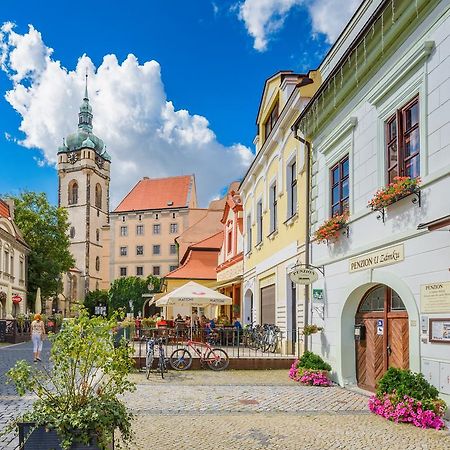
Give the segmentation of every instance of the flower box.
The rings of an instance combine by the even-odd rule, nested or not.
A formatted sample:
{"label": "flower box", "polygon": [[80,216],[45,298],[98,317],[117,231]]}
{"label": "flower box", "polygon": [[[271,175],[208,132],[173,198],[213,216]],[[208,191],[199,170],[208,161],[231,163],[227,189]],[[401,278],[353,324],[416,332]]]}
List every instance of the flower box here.
{"label": "flower box", "polygon": [[348,222],[349,214],[347,210],[343,214],[339,215],[335,215],[326,221],[315,231],[314,235],[314,239],[318,244],[323,243],[327,243],[336,241],[339,237],[341,230],[348,229]]}
{"label": "flower box", "polygon": [[400,177],[395,177],[393,182],[376,192],[372,199],[368,203],[368,207],[370,207],[372,211],[380,211],[384,223],[384,212],[385,208],[411,195],[415,195],[416,197],[413,201],[413,203],[419,203],[420,207],[421,196],[420,187],[420,178]]}
{"label": "flower box", "polygon": [[[20,449],[25,450],[49,450],[47,449],[62,450],[60,440],[55,430],[49,430],[42,426],[36,427],[34,423],[24,422],[18,424],[19,430],[19,437]],[[77,443],[70,446],[71,450],[101,450],[97,443],[94,436],[90,444]],[[114,441],[108,447],[109,450],[114,450]]]}

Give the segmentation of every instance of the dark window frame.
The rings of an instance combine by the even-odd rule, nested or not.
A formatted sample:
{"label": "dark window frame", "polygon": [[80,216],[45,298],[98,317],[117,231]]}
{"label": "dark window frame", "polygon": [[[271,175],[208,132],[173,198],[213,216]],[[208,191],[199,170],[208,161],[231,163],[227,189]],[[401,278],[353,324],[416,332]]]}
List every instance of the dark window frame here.
{"label": "dark window frame", "polygon": [[[413,178],[420,176],[420,105],[419,96],[417,95],[402,107],[396,110],[394,114],[389,117],[385,122],[385,145],[386,173],[387,183],[392,183],[395,176],[407,176],[407,165],[417,157],[418,163],[417,162],[418,172]],[[418,130],[418,150],[408,156],[405,155],[406,141],[407,137]],[[417,105],[418,109],[417,116],[417,122],[408,129],[406,122],[407,112]],[[397,153],[396,164],[390,164],[391,149],[395,148]],[[395,136],[391,135],[391,126],[395,121]]]}
{"label": "dark window frame", "polygon": [[[349,183],[350,167],[349,155],[348,154],[330,168],[330,202],[331,208],[330,212],[332,217],[338,215],[342,214],[349,209],[349,205],[350,187]],[[337,187],[339,191],[339,196],[337,201],[333,203],[333,190]],[[348,183],[348,195],[344,197],[343,192],[343,185],[346,180]],[[343,176],[343,168],[346,161],[348,164],[348,171],[347,175]],[[339,172],[337,182],[334,181],[334,171],[337,169]],[[337,209],[335,212],[335,207]]]}
{"label": "dark window frame", "polygon": [[277,100],[273,106],[265,122],[264,123],[264,141],[266,141],[274,127],[277,120],[279,116],[279,101]]}

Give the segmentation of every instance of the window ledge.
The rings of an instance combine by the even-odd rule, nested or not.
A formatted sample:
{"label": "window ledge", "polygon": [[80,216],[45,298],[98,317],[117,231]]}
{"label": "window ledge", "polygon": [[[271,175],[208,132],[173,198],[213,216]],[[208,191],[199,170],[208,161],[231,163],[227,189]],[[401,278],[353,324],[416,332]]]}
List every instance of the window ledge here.
{"label": "window ledge", "polygon": [[252,251],[249,251],[245,254],[246,258],[250,258],[252,254]]}
{"label": "window ledge", "polygon": [[270,240],[274,240],[275,238],[278,234],[278,229],[273,230],[267,237]]}
{"label": "window ledge", "polygon": [[255,247],[258,251],[259,250],[261,249],[263,245],[263,241],[261,241],[255,245]]}
{"label": "window ledge", "polygon": [[298,212],[295,212],[294,214],[287,219],[284,223],[285,225],[289,227],[293,225],[298,219]]}

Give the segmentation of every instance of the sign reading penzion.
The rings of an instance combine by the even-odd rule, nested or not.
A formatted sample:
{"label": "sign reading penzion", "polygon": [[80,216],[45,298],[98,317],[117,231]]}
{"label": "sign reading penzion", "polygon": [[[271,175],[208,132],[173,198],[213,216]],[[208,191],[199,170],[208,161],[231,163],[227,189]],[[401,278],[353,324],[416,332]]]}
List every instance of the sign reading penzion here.
{"label": "sign reading penzion", "polygon": [[349,260],[349,273],[383,266],[396,263],[404,260],[404,250],[403,243],[395,246],[390,247],[356,257]]}

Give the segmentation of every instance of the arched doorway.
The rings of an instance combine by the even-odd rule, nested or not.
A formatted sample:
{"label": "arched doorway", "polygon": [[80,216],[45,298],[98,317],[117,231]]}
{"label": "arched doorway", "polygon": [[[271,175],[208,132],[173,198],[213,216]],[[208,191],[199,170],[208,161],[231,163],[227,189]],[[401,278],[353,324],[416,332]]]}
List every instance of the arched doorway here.
{"label": "arched doorway", "polygon": [[405,369],[409,368],[409,335],[408,314],[402,300],[395,290],[385,285],[380,284],[372,288],[363,296],[355,316],[355,325],[362,325],[362,334],[360,339],[355,342],[356,360],[356,375],[358,386],[364,389],[374,391],[378,381],[389,367],[395,367]]}
{"label": "arched doorway", "polygon": [[244,298],[244,313],[242,318],[244,322],[243,322],[245,325],[250,324],[253,322],[253,314],[254,310],[253,303],[253,293],[251,290],[247,290],[247,291]]}

